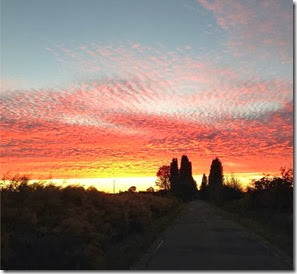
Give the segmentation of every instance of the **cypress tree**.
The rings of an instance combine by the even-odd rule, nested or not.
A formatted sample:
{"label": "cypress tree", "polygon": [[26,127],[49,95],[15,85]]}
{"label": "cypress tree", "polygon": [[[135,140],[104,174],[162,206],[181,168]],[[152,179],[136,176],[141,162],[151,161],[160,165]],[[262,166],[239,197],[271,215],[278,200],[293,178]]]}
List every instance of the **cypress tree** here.
{"label": "cypress tree", "polygon": [[192,172],[192,165],[187,156],[183,155],[181,159],[181,166],[179,174],[179,182],[181,190],[181,193],[184,200],[188,200],[192,198],[195,193],[197,192],[197,188],[195,180],[193,179]]}
{"label": "cypress tree", "polygon": [[209,186],[211,187],[215,187],[222,186],[223,184],[223,179],[224,181],[223,174],[223,167],[221,162],[217,156],[212,162],[209,175]]}
{"label": "cypress tree", "polygon": [[192,172],[192,165],[187,156],[183,155],[181,159],[181,166],[179,170],[178,167],[178,162],[176,158],[173,158],[170,165],[170,178],[171,190],[173,194],[183,199],[184,200],[188,200],[192,198],[197,191],[197,188],[195,180],[193,179]]}
{"label": "cypress tree", "polygon": [[170,166],[170,183],[172,192],[175,193],[177,192],[177,187],[178,189],[177,182],[179,173],[178,168],[178,163],[177,158],[173,158],[171,163]]}
{"label": "cypress tree", "polygon": [[223,204],[223,179],[224,181],[223,172],[223,167],[221,161],[220,161],[217,156],[212,162],[210,169],[209,180],[208,184],[209,186],[209,194],[210,200],[211,200],[219,205]]}
{"label": "cypress tree", "polygon": [[207,177],[204,172],[202,179],[201,186],[200,185],[200,190],[204,190],[207,186]]}

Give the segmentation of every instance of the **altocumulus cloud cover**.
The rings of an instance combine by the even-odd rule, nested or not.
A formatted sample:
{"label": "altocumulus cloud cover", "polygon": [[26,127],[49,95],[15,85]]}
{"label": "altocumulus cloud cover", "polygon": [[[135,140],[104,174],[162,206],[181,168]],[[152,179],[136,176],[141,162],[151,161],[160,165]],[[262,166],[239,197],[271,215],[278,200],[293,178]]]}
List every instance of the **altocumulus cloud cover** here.
{"label": "altocumulus cloud cover", "polygon": [[[11,68],[9,59],[3,63],[4,73],[1,82],[1,174],[10,170],[29,173],[36,177],[45,176],[50,173],[57,177],[102,177],[155,175],[157,168],[174,157],[187,153],[193,164],[195,174],[208,173],[210,161],[217,156],[221,158],[228,172],[276,172],[281,165],[292,166],[293,156],[293,56],[292,7],[289,1],[266,0],[262,1],[213,1],[201,0],[183,2],[165,1],[172,9],[178,9],[174,5],[181,5],[181,13],[191,18],[191,28],[177,31],[176,36],[185,31],[190,32],[191,39],[175,42],[154,36],[149,40],[133,35],[133,26],[128,40],[119,37],[114,41],[95,39],[91,36],[86,39],[78,39],[70,43],[56,39],[42,44],[42,53],[56,65],[59,76],[52,86],[40,79],[37,85],[27,77],[19,77]],[[194,24],[203,29],[203,33],[195,32]],[[147,5],[158,8],[158,3],[148,1]],[[126,1],[126,5],[131,5],[133,15],[133,1]],[[204,37],[210,41],[207,47],[203,41]],[[97,5],[109,5],[98,0]],[[29,62],[28,70],[33,70]]]}

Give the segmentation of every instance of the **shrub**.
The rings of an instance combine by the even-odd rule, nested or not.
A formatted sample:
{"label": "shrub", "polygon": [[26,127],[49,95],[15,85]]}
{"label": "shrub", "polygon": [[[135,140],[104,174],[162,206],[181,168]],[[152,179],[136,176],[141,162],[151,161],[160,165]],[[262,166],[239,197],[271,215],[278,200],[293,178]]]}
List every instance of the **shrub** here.
{"label": "shrub", "polygon": [[259,180],[253,182],[253,185],[248,190],[249,199],[250,203],[250,207],[259,207],[275,209],[279,210],[286,210],[293,211],[293,173],[292,169],[281,168],[281,177],[271,177],[265,176]]}
{"label": "shrub", "polygon": [[121,240],[133,233],[140,233],[148,228],[152,221],[170,210],[177,205],[177,200],[171,197],[161,197],[151,193],[142,194],[138,193],[124,193],[119,195],[105,194],[100,192],[93,188],[86,189],[76,186],[70,186],[63,188],[52,185],[43,185],[38,183],[28,184],[28,179],[19,176],[13,178],[12,182],[1,189],[2,203],[2,213],[1,218],[2,226],[1,233],[2,269],[21,269],[26,270],[49,269],[106,269],[107,265],[106,251],[111,244]]}

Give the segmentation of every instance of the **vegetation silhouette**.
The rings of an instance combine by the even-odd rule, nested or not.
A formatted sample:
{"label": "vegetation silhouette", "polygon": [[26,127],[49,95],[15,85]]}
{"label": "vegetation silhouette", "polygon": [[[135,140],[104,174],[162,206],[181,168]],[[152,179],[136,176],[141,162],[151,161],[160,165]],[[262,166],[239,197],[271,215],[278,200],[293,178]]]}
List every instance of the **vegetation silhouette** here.
{"label": "vegetation silhouette", "polygon": [[227,200],[232,200],[239,199],[243,197],[243,189],[239,180],[233,176],[229,177],[227,177],[224,184],[223,185],[223,195],[224,195],[223,199],[229,201]]}
{"label": "vegetation silhouette", "polygon": [[200,189],[200,196],[202,199],[206,199],[207,198],[206,194],[207,196],[207,186],[208,182],[207,177],[204,172],[202,179]]}
{"label": "vegetation silhouette", "polygon": [[221,187],[223,184],[224,179],[222,162],[220,161],[218,157],[216,157],[212,162],[210,169],[209,178],[209,186],[212,187]]}
{"label": "vegetation silhouette", "polygon": [[209,196],[210,200],[219,204],[223,203],[223,181],[224,183],[223,166],[221,161],[220,161],[218,157],[217,157],[212,161],[211,165],[208,180],[209,192]]}
{"label": "vegetation silhouette", "polygon": [[165,190],[169,190],[170,188],[170,166],[164,165],[160,167],[156,175],[157,176],[156,185],[157,186],[161,189]]}
{"label": "vegetation silhouette", "polygon": [[242,219],[243,224],[251,224],[251,219],[254,223],[252,227],[256,227],[257,232],[263,236],[268,240],[282,248],[287,254],[293,257],[293,209],[294,205],[293,200],[293,169],[281,168],[281,176],[273,176],[273,177],[266,175],[259,180],[254,180],[251,186],[247,188],[246,192],[242,193],[241,198],[237,197],[225,202],[223,208],[235,213]]}
{"label": "vegetation silhouette", "polygon": [[272,177],[266,176],[263,177],[259,180],[254,180],[251,187],[248,187],[247,192],[246,198],[247,202],[249,208],[267,208],[276,210],[280,212],[283,211],[293,211],[293,170],[289,168],[281,167],[281,176],[276,176]]}
{"label": "vegetation silhouette", "polygon": [[187,156],[183,155],[181,158],[181,166],[179,170],[178,167],[178,163],[177,158],[173,158],[171,163],[170,166],[170,178],[171,192],[176,196],[180,198],[185,201],[194,199],[195,195],[197,192],[197,186],[195,180],[193,179],[192,172],[192,165]]}
{"label": "vegetation silhouette", "polygon": [[86,189],[76,186],[63,187],[50,184],[37,183],[29,184],[27,176],[14,176],[10,182],[1,186],[1,253],[2,269],[9,270],[79,270],[112,269],[117,262],[111,260],[108,251],[113,245],[118,244],[131,235],[142,234],[148,229],[152,223],[171,212],[179,203],[174,197],[162,197],[156,193],[124,193],[117,195],[99,192],[93,187]]}
{"label": "vegetation silhouette", "polygon": [[130,188],[129,186],[128,192],[131,193],[135,193],[137,188],[135,186],[131,186]]}
{"label": "vegetation silhouette", "polygon": [[152,187],[148,187],[150,188],[147,188],[146,192],[155,192],[154,188]]}

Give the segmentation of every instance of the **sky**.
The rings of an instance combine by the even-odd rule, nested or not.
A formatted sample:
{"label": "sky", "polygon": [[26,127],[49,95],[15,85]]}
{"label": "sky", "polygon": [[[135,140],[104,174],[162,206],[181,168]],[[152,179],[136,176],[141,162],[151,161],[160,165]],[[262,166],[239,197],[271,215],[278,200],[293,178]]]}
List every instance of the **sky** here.
{"label": "sky", "polygon": [[225,172],[247,174],[278,173],[281,166],[293,167],[293,3],[288,0],[149,0],[25,0],[1,0],[1,176],[7,172],[29,174],[33,178],[103,178],[154,176],[161,165],[169,164],[173,157],[180,158],[185,153],[192,163],[194,175],[208,174],[211,162],[216,156],[221,159]]}

